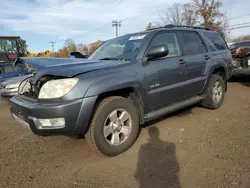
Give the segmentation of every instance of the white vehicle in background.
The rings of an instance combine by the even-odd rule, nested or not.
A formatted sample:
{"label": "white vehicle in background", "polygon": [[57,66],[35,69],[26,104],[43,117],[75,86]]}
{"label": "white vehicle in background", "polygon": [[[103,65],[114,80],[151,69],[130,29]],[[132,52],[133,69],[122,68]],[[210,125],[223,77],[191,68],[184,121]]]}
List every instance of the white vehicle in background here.
{"label": "white vehicle in background", "polygon": [[27,74],[29,75],[25,75],[17,77],[12,78],[5,81],[0,84],[0,92],[1,98],[8,99],[18,94],[19,85],[20,85],[22,81],[31,76],[31,74]]}

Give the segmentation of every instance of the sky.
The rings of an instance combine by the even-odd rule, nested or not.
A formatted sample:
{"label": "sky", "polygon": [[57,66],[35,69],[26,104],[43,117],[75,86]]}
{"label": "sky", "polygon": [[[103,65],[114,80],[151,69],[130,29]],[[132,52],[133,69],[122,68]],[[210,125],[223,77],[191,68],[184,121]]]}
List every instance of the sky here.
{"label": "sky", "polygon": [[[159,19],[159,15],[163,14],[166,10],[174,2],[171,0],[10,0],[1,2],[0,11],[0,35],[11,35],[20,36],[27,41],[29,51],[34,52],[41,52],[47,50],[51,50],[51,45],[49,41],[55,42],[55,50],[60,49],[64,44],[66,38],[71,38],[77,43],[84,43],[88,44],[97,40],[107,40],[115,37],[115,29],[112,25],[112,20],[121,20],[121,26],[119,29],[119,35],[136,32],[144,30],[149,22],[157,22]],[[222,11],[226,13],[229,18],[229,24],[232,25],[246,22],[250,22],[250,13],[249,4],[247,0],[222,0],[223,4]],[[250,28],[232,30],[230,34],[231,37],[242,35],[250,34]],[[175,0],[176,3],[186,3],[190,0]],[[249,16],[243,16],[248,14]]]}

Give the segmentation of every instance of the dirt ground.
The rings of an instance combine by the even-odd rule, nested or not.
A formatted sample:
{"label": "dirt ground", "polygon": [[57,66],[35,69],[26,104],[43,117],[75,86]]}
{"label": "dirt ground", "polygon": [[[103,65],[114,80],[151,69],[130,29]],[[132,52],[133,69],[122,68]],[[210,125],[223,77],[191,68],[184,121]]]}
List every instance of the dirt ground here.
{"label": "dirt ground", "polygon": [[131,149],[119,156],[110,158],[99,156],[90,150],[84,139],[76,140],[63,136],[51,137],[38,137],[12,120],[8,111],[9,102],[0,101],[0,188],[14,188],[18,187],[27,188],[47,188],[54,187],[59,188],[102,187],[134,187],[195,188],[250,188],[250,83],[231,82],[229,85],[224,104],[219,110],[213,111],[204,109],[200,107],[194,107],[148,124],[141,132],[137,141]]}

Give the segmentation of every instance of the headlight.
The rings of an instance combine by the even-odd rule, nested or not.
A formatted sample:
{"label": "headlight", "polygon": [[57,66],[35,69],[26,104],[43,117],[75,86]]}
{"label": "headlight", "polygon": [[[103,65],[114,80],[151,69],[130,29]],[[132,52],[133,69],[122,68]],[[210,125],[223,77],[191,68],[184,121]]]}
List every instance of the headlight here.
{"label": "headlight", "polygon": [[21,83],[16,83],[14,84],[9,84],[4,87],[7,89],[18,88],[20,84]]}
{"label": "headlight", "polygon": [[45,83],[42,87],[39,93],[39,99],[46,99],[57,98],[61,97],[65,95],[77,84],[78,80],[77,78],[71,78],[67,79],[64,79],[52,80]]}

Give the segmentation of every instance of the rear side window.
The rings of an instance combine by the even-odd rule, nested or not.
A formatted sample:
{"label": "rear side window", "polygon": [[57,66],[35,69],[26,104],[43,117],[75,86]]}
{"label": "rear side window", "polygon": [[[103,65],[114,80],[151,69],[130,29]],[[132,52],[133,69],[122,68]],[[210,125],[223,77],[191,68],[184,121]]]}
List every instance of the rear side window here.
{"label": "rear side window", "polygon": [[174,57],[179,56],[181,55],[180,48],[178,42],[177,35],[176,33],[166,32],[165,33],[161,33],[159,34],[155,37],[150,45],[150,47],[161,45],[166,45],[168,47],[169,51],[169,53],[167,57]]}
{"label": "rear side window", "polygon": [[213,32],[204,32],[205,36],[213,43],[217,50],[223,50],[228,49],[227,45],[225,41],[219,33]]}
{"label": "rear side window", "polygon": [[14,72],[13,67],[12,65],[5,65],[4,67],[3,65],[4,71],[5,74],[12,73]]}
{"label": "rear side window", "polygon": [[184,55],[192,55],[206,53],[207,51],[206,47],[205,47],[204,43],[201,39],[199,35],[195,32],[189,31],[183,31],[185,32],[180,32],[180,37],[182,41],[183,45],[183,49]]}

